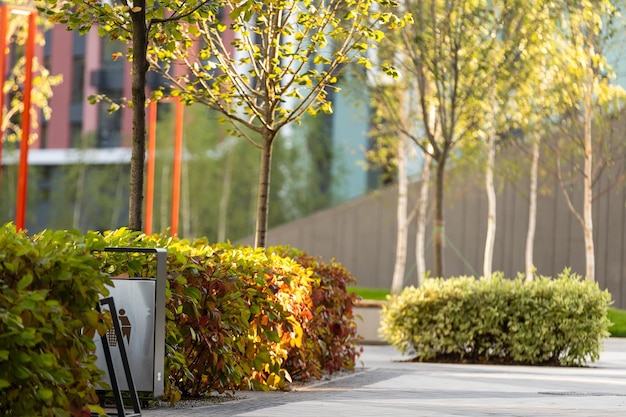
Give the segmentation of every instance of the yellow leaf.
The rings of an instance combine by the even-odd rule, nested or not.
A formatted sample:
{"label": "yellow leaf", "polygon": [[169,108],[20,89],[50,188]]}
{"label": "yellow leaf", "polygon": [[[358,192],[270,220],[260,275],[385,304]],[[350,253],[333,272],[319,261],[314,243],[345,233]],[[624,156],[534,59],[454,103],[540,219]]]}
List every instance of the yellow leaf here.
{"label": "yellow leaf", "polygon": [[133,7],[131,10],[133,11],[131,12],[137,13],[141,11],[142,9],[141,7],[137,6]]}
{"label": "yellow leaf", "polygon": [[287,370],[283,370],[284,374],[284,377],[287,381],[291,383],[293,382],[291,377]]}

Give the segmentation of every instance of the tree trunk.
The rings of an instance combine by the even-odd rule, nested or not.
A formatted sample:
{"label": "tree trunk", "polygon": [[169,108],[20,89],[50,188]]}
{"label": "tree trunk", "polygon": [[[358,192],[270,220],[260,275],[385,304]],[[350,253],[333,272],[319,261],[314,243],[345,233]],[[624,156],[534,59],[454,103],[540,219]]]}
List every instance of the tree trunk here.
{"label": "tree trunk", "polygon": [[398,182],[397,221],[397,232],[395,262],[391,288],[392,294],[399,294],[402,288],[403,284],[406,265],[406,257],[408,233],[408,220],[407,215],[408,195],[408,182],[406,166],[407,140],[404,135],[400,135],[398,142],[397,156]]}
{"label": "tree trunk", "polygon": [[110,229],[113,230],[119,226],[120,217],[122,208],[122,204],[121,203],[123,199],[124,189],[124,180],[125,176],[122,166],[118,166],[117,184],[116,189],[114,201],[114,205],[111,216]]}
{"label": "tree trunk", "polygon": [[255,236],[255,248],[266,247],[266,237],[268,224],[269,202],[270,184],[273,141],[275,135],[270,131],[264,131],[261,153],[257,203],[257,210]]}
{"label": "tree trunk", "polygon": [[417,280],[418,287],[422,285],[426,275],[425,246],[427,207],[429,190],[430,175],[432,159],[430,155],[424,152],[422,152],[424,159],[422,171],[420,177],[419,207],[416,222],[417,226],[416,237],[416,258]]}
{"label": "tree trunk", "polygon": [[536,134],[533,142],[531,170],[530,174],[529,209],[529,217],[527,235],[525,249],[525,271],[526,281],[532,281],[534,278],[534,261],[533,257],[534,249],[534,241],[536,225],[537,207],[537,195],[538,173],[540,150],[540,135]]}
{"label": "tree trunk", "polygon": [[593,198],[592,189],[592,125],[593,75],[589,62],[586,71],[587,76],[585,89],[584,106],[584,178],[583,185],[584,189],[583,194],[583,210],[584,224],[583,224],[585,248],[586,268],[586,278],[595,282],[595,262],[593,232],[592,203]]}
{"label": "tree trunk", "polygon": [[87,165],[82,161],[80,161],[78,167],[76,189],[76,194],[73,213],[72,222],[72,227],[76,229],[80,229],[81,225],[81,217],[83,201],[85,183],[86,171]]}
{"label": "tree trunk", "polygon": [[574,207],[572,200],[561,178],[560,163],[557,158],[559,181],[568,206],[571,212],[579,222],[583,230],[586,267],[586,278],[591,281],[595,281],[595,260],[593,234],[592,203],[593,194],[592,189],[593,182],[592,177],[592,115],[593,93],[593,76],[591,68],[585,68],[585,79],[583,83],[583,113],[584,121],[583,146],[584,156],[583,179],[583,215]]}
{"label": "tree trunk", "polygon": [[437,164],[435,192],[435,202],[434,237],[434,269],[435,277],[444,278],[443,258],[444,236],[445,238],[443,207],[444,199],[444,181],[446,157],[446,153],[442,152]]}
{"label": "tree trunk", "polygon": [[132,67],[132,143],[130,173],[129,208],[129,230],[142,230],[142,215],[143,195],[146,127],[145,118],[145,109],[146,93],[145,93],[147,65],[147,29],[145,17],[146,0],[135,0],[132,8],[139,11],[131,11],[133,56]]}
{"label": "tree trunk", "polygon": [[493,255],[495,243],[496,223],[496,195],[494,183],[495,150],[496,134],[496,130],[495,126],[496,120],[496,111],[495,104],[492,108],[494,113],[493,114],[492,126],[489,133],[487,147],[486,184],[486,188],[488,204],[487,230],[484,254],[483,271],[483,277],[488,279],[492,277]]}
{"label": "tree trunk", "polygon": [[222,188],[219,203],[217,242],[222,242],[226,240],[226,235],[228,219],[228,207],[231,193],[232,185],[233,162],[234,162],[235,149],[234,148],[227,151],[225,164],[222,181]]}

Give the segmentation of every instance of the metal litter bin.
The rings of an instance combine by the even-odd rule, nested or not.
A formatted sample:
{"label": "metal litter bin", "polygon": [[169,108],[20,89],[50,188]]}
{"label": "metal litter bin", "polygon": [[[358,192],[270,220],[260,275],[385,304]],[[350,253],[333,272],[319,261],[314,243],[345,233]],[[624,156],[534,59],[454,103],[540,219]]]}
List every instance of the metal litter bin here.
{"label": "metal litter bin", "polygon": [[[144,398],[157,398],[163,396],[164,390],[165,328],[165,302],[167,250],[163,248],[107,247],[104,252],[143,253],[147,254],[155,253],[157,265],[155,278],[135,278],[113,279],[115,285],[109,288],[109,297],[113,297],[123,340],[119,341],[112,330],[107,334],[108,345],[114,347],[120,343],[124,343],[136,391]],[[97,366],[107,374],[104,382],[110,385],[110,378],[100,337],[95,337]],[[124,369],[119,349],[112,348],[111,354],[116,375],[124,375]],[[120,379],[119,386],[122,391],[129,391],[128,384],[124,377]]]}

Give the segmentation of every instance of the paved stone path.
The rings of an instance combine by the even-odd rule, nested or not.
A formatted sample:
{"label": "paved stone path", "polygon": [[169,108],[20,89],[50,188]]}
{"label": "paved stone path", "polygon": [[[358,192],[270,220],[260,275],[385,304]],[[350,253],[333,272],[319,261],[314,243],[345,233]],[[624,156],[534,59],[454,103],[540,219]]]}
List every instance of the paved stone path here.
{"label": "paved stone path", "polygon": [[362,363],[357,372],[309,385],[291,392],[251,393],[237,393],[236,399],[220,403],[183,408],[163,407],[142,411],[144,417],[245,417],[292,417],[353,416],[358,417],[381,416],[406,417],[425,416],[432,417],[455,416],[550,416],[593,417],[626,416],[626,339],[608,339],[599,361],[586,368],[529,367],[519,366],[436,364],[398,362],[403,359],[391,346],[365,346],[361,359]]}

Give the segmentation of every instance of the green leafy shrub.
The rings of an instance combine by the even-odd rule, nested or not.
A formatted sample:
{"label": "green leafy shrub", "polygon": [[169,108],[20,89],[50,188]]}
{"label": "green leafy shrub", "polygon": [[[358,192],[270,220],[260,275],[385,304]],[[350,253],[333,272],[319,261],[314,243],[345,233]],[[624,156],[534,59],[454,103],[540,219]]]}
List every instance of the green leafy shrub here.
{"label": "green leafy shrub", "polygon": [[[356,332],[351,310],[357,295],[347,293],[347,286],[355,280],[339,263],[325,264],[294,249],[270,251],[223,244],[211,246],[205,240],[188,241],[161,235],[150,236],[124,229],[107,232],[104,236],[91,232],[84,236],[72,231],[44,232],[31,238],[7,225],[0,232],[0,318],[0,409],[7,415],[79,415],[86,410],[85,405],[96,400],[94,386],[103,377],[95,364],[93,336],[96,330],[105,331],[104,319],[93,309],[100,296],[108,294],[105,285],[113,285],[110,276],[156,276],[153,254],[103,252],[104,246],[168,247],[166,303],[166,396],[175,401],[182,395],[194,396],[239,389],[282,389],[292,376],[305,380],[344,368],[353,369],[356,355]],[[93,410],[103,412],[99,407],[89,406]],[[297,261],[286,255],[297,256]]]}
{"label": "green leafy shrub", "polygon": [[341,265],[333,260],[329,263],[308,255],[304,252],[289,246],[268,247],[268,252],[274,252],[294,260],[305,268],[312,270],[312,303],[313,316],[310,321],[303,323],[305,335],[305,345],[301,347],[290,349],[287,366],[293,376],[305,380],[312,377],[320,378],[323,371],[331,373],[341,370],[353,370],[360,351],[357,345],[358,339],[353,311],[353,307],[359,296],[349,291],[348,285],[353,285],[356,281],[352,274]]}
{"label": "green leafy shrub", "polygon": [[562,365],[581,365],[598,359],[603,339],[609,335],[607,312],[610,301],[609,292],[600,290],[597,284],[584,280],[567,269],[555,279],[541,277],[532,282],[524,282],[521,276],[514,280],[506,279],[501,275],[479,280],[469,277],[461,277],[447,280],[429,279],[419,288],[407,288],[398,296],[391,296],[387,305],[383,307],[382,332],[387,341],[404,353],[411,352],[421,361],[433,360]]}
{"label": "green leafy shrub", "polygon": [[[59,416],[82,415],[86,405],[96,401],[94,384],[101,380],[101,373],[95,364],[93,336],[96,328],[104,329],[95,307],[100,294],[106,293],[105,284],[111,281],[100,271],[100,265],[89,251],[105,246],[101,236],[90,233],[83,237],[75,231],[45,231],[30,238],[25,232],[16,232],[14,225],[8,224],[0,227],[0,414],[4,416]],[[104,412],[98,407],[91,406],[92,410]]]}
{"label": "green leafy shrub", "polygon": [[[168,248],[167,326],[166,335],[167,354],[166,363],[170,376],[166,389],[174,399],[179,394],[197,396],[215,390],[221,391],[245,388],[262,389],[280,389],[292,377],[302,379],[321,376],[323,368],[334,370],[354,365],[354,346],[341,350],[338,344],[354,335],[354,322],[350,325],[353,295],[348,295],[345,287],[352,277],[336,264],[325,266],[329,269],[323,279],[282,253],[226,244],[208,245],[205,240],[188,241],[156,235],[146,236],[124,230],[107,233],[105,238],[110,246],[159,246]],[[108,253],[104,255],[106,270],[114,275],[122,273],[147,276],[154,275],[149,262],[136,262],[126,254]],[[313,315],[313,295],[318,299],[319,316]],[[349,301],[341,301],[342,294]]]}

